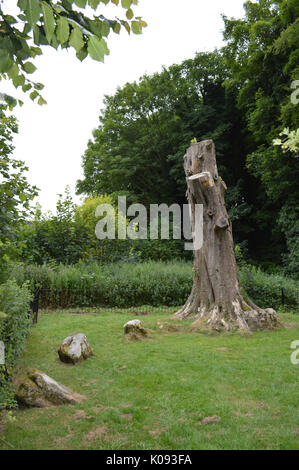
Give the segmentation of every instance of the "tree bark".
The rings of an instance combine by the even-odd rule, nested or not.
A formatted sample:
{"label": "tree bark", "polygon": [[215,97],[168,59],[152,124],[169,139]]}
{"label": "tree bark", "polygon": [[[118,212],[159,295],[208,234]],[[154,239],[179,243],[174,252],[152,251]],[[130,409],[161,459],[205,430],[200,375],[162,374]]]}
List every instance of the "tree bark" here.
{"label": "tree bark", "polygon": [[229,220],[225,204],[224,195],[227,188],[224,182],[218,175],[214,143],[211,139],[198,143],[192,144],[184,157],[184,167],[187,183],[187,196],[191,211],[191,221],[193,233],[195,228],[195,204],[203,204],[203,246],[198,250],[194,250],[193,287],[187,302],[175,315],[182,319],[189,317],[195,317],[194,327],[205,329],[247,332],[255,330],[273,329],[279,326],[276,312],[272,309],[262,309],[256,306],[251,300],[244,296],[239,282],[235,258],[232,231],[232,225]]}

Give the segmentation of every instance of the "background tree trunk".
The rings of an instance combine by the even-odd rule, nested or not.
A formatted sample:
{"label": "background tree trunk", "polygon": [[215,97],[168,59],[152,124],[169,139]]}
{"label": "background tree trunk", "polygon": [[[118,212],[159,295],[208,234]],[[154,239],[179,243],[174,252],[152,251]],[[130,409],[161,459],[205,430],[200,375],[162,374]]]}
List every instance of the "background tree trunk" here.
{"label": "background tree trunk", "polygon": [[194,251],[194,277],[192,291],[185,305],[175,315],[182,319],[192,316],[197,318],[193,325],[199,328],[231,331],[236,330],[243,332],[255,330],[272,329],[278,326],[277,315],[273,309],[262,309],[258,307],[250,300],[242,295],[235,258],[232,231],[232,226],[229,220],[225,205],[224,196],[226,186],[223,180],[218,175],[214,144],[212,140],[208,140],[192,144],[184,157],[184,166],[188,188],[187,193],[188,201],[191,207],[191,222],[193,232],[195,227],[195,204],[203,204],[203,245],[201,249]]}

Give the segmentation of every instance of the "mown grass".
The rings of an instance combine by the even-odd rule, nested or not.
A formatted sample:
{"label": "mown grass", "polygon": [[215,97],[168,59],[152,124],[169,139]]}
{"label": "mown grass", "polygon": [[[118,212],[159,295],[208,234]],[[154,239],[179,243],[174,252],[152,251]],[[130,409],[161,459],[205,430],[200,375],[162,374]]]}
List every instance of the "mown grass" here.
{"label": "mown grass", "polygon": [[[43,313],[37,326],[33,327],[25,352],[19,364],[20,370],[33,365],[87,398],[82,404],[44,409],[22,409],[14,412],[15,421],[6,417],[5,428],[0,434],[0,449],[210,449],[299,449],[298,380],[299,367],[290,363],[290,343],[299,338],[299,316],[282,313],[281,318],[287,327],[275,332],[259,332],[249,336],[226,334],[212,336],[188,330],[189,321],[183,323],[176,321],[182,328],[172,333],[157,328],[157,322],[175,322],[168,318],[173,309],[163,313],[157,309],[148,315],[139,317],[147,328],[151,329],[151,339],[130,343],[125,341],[122,327],[125,322],[135,317],[132,312],[74,314],[63,312]],[[95,353],[94,357],[77,366],[65,365],[58,361],[57,348],[67,334],[78,331],[85,333]],[[202,424],[202,419],[214,415],[221,417],[218,423]]]}

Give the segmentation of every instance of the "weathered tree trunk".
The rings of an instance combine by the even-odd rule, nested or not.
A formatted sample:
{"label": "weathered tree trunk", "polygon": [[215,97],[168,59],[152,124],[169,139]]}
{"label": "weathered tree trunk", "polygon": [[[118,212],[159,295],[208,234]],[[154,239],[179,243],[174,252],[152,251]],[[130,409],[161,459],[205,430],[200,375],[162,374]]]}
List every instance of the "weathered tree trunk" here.
{"label": "weathered tree trunk", "polygon": [[233,245],[232,226],[229,220],[225,205],[224,196],[226,185],[218,175],[214,144],[212,140],[207,140],[199,143],[192,144],[184,158],[184,166],[188,188],[187,193],[188,202],[191,206],[191,222],[193,232],[195,227],[195,204],[203,204],[203,244],[200,250],[194,250],[194,277],[192,291],[185,305],[176,313],[181,319],[192,316],[197,318],[193,325],[201,329],[208,329],[246,332],[254,330],[272,329],[278,326],[277,315],[273,309],[261,309],[248,299],[243,297],[238,277]]}

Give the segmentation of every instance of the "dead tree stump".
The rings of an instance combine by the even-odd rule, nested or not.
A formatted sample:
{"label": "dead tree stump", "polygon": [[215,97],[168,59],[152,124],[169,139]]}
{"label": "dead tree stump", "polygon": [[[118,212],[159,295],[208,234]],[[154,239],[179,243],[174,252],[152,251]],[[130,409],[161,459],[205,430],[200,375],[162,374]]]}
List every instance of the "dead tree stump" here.
{"label": "dead tree stump", "polygon": [[193,286],[189,297],[185,304],[175,315],[182,319],[195,316],[196,320],[193,325],[201,329],[247,332],[257,330],[270,330],[279,326],[277,315],[273,309],[261,309],[245,296],[240,285],[234,251],[232,231],[232,225],[229,220],[225,204],[224,194],[227,188],[224,182],[218,174],[214,144],[212,140],[208,140],[192,144],[184,157],[184,167],[187,183],[187,196],[191,211],[191,221],[193,232],[195,225],[195,204],[203,204],[203,244],[200,249],[194,251]]}

